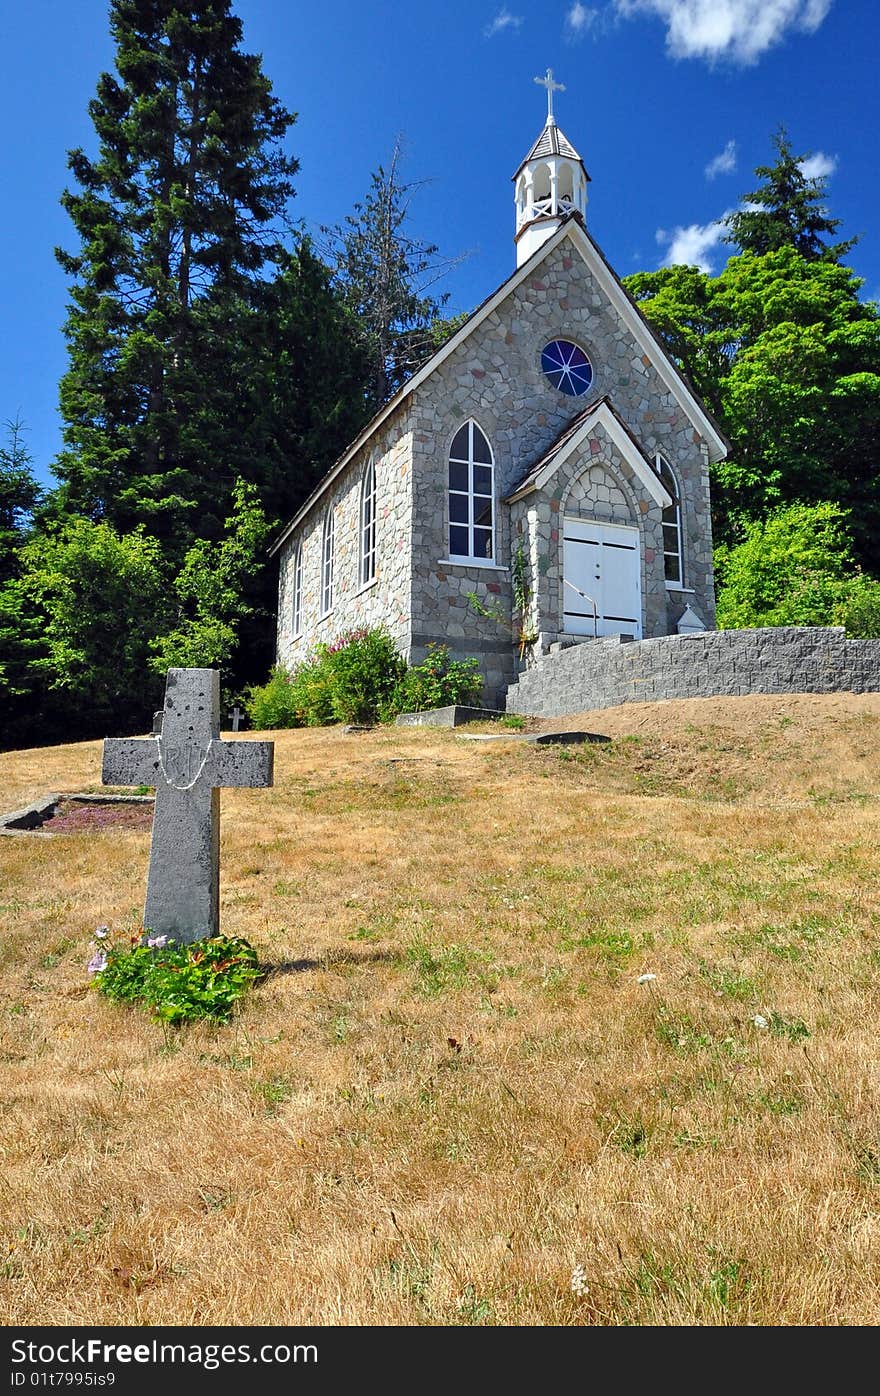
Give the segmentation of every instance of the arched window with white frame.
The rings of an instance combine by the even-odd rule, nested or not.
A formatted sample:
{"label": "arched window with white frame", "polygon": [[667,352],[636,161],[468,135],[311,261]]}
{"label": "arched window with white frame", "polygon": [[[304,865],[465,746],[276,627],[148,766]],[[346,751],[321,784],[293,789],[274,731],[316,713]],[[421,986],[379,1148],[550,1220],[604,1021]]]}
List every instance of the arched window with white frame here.
{"label": "arched window with white frame", "polygon": [[303,551],[301,540],[296,546],[291,571],[291,603],[292,634],[295,639],[302,632],[302,590],[303,568]]}
{"label": "arched window with white frame", "polygon": [[657,453],[655,457],[655,471],[671,498],[673,503],[662,511],[662,522],[665,584],[671,588],[684,586],[681,510],[679,490],[675,476],[669,464],[661,454]]}
{"label": "arched window with white frame", "polygon": [[371,456],[364,469],[361,486],[360,517],[360,586],[365,586],[374,580],[376,575],[376,477],[374,457]]}
{"label": "arched window with white frame", "polygon": [[484,564],[495,562],[494,519],[494,460],[489,442],[480,427],[470,419],[456,432],[451,445],[448,464],[449,499],[449,559],[473,561]]}
{"label": "arched window with white frame", "polygon": [[325,616],[332,610],[333,604],[334,574],[334,514],[331,506],[326,512],[323,531],[322,548],[321,593],[321,613]]}

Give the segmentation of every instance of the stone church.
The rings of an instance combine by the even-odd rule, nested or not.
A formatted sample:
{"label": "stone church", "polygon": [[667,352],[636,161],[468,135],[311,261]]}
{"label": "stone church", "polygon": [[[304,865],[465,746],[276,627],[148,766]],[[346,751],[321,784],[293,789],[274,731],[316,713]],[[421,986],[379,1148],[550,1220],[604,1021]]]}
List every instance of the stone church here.
{"label": "stone church", "polygon": [[553,75],[547,72],[548,118],[514,177],[516,270],[377,414],[331,469],[273,545],[280,558],[277,658],[288,668],[304,658],[318,641],[330,641],[356,627],[384,624],[407,659],[417,664],[435,641],[447,644],[455,657],[477,656],[486,682],[485,701],[499,703],[523,664],[555,647],[606,636],[651,638],[715,626],[708,466],[725,455],[725,439],[616,277],[586,226],[588,171],[553,117]]}

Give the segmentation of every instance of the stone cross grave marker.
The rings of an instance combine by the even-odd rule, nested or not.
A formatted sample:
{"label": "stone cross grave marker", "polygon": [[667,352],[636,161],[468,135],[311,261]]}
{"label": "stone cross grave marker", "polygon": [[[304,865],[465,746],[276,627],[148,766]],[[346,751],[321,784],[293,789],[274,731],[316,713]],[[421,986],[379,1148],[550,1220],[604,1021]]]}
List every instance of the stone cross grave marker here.
{"label": "stone cross grave marker", "polygon": [[134,739],[111,738],[104,741],[102,783],[155,785],[156,795],[144,920],[145,928],[184,943],[219,934],[219,787],[261,787],[273,784],[274,742],[227,742],[219,739],[219,673],[215,669],[169,669],[160,731],[151,737]]}
{"label": "stone cross grave marker", "polygon": [[239,732],[241,719],[244,715],[236,704],[228,715],[232,723],[232,728],[233,732]]}

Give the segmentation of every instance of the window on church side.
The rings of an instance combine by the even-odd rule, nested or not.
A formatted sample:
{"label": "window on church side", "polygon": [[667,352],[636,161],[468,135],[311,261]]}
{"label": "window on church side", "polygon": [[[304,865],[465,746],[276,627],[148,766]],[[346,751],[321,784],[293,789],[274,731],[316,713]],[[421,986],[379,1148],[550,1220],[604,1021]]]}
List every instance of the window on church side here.
{"label": "window on church side", "polygon": [[334,515],[331,507],[326,513],[323,532],[321,606],[322,615],[326,615],[332,610],[333,604],[334,569]]}
{"label": "window on church side", "polygon": [[546,345],[541,355],[541,366],[545,376],[553,387],[567,395],[577,397],[584,395],[590,388],[593,378],[592,367],[588,358],[579,346],[569,341],[555,340]]}
{"label": "window on church side", "polygon": [[470,420],[459,429],[453,440],[449,458],[449,557],[483,562],[494,559],[494,472],[492,452],[487,439],[477,424]]}
{"label": "window on church side", "polygon": [[364,470],[361,489],[360,534],[360,585],[364,587],[376,577],[376,487],[374,458],[371,457]]}
{"label": "window on church side", "polygon": [[292,593],[291,602],[292,624],[292,633],[294,637],[298,636],[302,629],[302,577],[303,573],[302,542],[297,545],[294,557],[292,572]]}
{"label": "window on church side", "polygon": [[655,471],[672,499],[672,505],[662,511],[662,523],[665,579],[668,586],[683,586],[683,567],[681,513],[678,486],[671,468],[663,456],[658,453],[655,457]]}

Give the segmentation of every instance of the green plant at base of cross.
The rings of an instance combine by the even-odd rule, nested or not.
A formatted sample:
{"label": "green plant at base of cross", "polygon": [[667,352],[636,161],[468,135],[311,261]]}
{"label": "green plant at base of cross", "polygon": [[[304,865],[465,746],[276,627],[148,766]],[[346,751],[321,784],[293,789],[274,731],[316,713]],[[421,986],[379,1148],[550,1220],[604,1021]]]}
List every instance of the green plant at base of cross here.
{"label": "green plant at base of cross", "polygon": [[148,934],[148,943],[128,946],[112,944],[98,952],[90,967],[97,990],[115,1003],[142,1003],[155,1017],[168,1024],[206,1020],[224,1023],[231,1017],[234,1008],[260,974],[256,953],[245,938],[220,936],[184,945]]}

